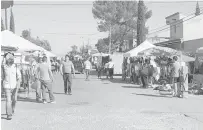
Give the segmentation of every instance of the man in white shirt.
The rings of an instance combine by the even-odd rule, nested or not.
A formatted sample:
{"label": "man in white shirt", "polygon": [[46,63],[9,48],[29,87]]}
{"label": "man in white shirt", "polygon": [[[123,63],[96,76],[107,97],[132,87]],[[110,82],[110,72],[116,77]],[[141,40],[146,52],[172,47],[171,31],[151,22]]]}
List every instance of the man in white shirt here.
{"label": "man in white shirt", "polygon": [[89,61],[89,57],[84,63],[85,69],[86,80],[89,80],[89,77],[90,71],[92,68],[91,62]]}
{"label": "man in white shirt", "polygon": [[109,75],[111,79],[113,79],[114,69],[114,62],[113,64],[112,59],[110,59],[108,65]]}
{"label": "man in white shirt", "polygon": [[7,119],[10,120],[12,119],[12,116],[14,113],[17,100],[17,98],[18,88],[20,87],[20,83],[21,75],[19,69],[18,70],[17,65],[14,64],[14,54],[9,52],[4,55],[6,61],[5,65],[2,65],[2,79],[3,87],[5,91],[6,95],[6,107]]}

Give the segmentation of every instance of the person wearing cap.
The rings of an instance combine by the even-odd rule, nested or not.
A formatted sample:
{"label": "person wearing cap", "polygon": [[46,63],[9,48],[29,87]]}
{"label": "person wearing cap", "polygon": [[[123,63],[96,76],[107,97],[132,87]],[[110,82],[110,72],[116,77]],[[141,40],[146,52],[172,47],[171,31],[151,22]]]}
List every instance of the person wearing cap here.
{"label": "person wearing cap", "polygon": [[72,60],[71,62],[68,55],[65,56],[65,61],[64,61],[61,63],[60,72],[63,77],[64,83],[64,91],[67,96],[67,94],[71,95],[72,89],[71,91],[72,85],[72,71],[75,77],[75,71],[74,66],[72,62]]}
{"label": "person wearing cap", "polygon": [[20,71],[17,66],[17,65],[14,64],[14,54],[9,52],[4,55],[5,60],[5,64],[3,65],[2,66],[2,83],[4,90],[6,94],[6,109],[7,119],[10,120],[12,119],[12,115],[13,115],[15,111],[16,101],[17,103],[17,98],[18,88],[20,87],[20,83],[21,75]]}
{"label": "person wearing cap", "polygon": [[41,81],[42,94],[43,98],[43,102],[44,104],[47,103],[46,94],[46,87],[48,90],[50,101],[50,103],[56,103],[55,100],[55,98],[53,94],[53,90],[52,86],[53,80],[53,75],[51,71],[51,69],[48,63],[47,62],[47,57],[45,56],[43,56],[42,61],[42,63],[40,63],[37,69],[37,71],[39,78],[40,83]]}

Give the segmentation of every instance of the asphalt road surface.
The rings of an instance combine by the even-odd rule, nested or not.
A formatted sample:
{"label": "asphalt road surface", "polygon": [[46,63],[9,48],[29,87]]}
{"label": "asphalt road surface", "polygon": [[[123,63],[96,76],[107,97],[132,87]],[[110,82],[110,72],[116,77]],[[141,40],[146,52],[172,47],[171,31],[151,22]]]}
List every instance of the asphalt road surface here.
{"label": "asphalt road surface", "polygon": [[91,76],[89,81],[84,81],[84,75],[78,74],[73,80],[72,95],[64,95],[62,78],[59,74],[55,74],[54,89],[54,93],[56,100],[56,104],[44,104],[35,102],[35,94],[33,91],[27,100],[24,93],[19,93],[19,100],[16,109],[16,114],[14,115],[12,120],[6,120],[5,109],[5,100],[2,98],[1,107],[1,125],[2,130],[121,130],[187,130],[203,130],[203,96],[194,96],[190,95],[187,99],[172,98],[171,96],[165,96],[159,95],[159,93],[151,89],[143,89],[138,86],[121,82],[121,78],[117,77],[111,81],[104,79],[100,80],[95,76]]}

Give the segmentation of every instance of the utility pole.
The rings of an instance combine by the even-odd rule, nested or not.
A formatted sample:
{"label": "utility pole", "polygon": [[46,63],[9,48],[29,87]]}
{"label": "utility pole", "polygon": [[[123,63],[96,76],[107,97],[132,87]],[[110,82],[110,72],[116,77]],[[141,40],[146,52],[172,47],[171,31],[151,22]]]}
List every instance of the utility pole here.
{"label": "utility pole", "polygon": [[110,23],[109,36],[109,54],[111,54],[111,25]]}

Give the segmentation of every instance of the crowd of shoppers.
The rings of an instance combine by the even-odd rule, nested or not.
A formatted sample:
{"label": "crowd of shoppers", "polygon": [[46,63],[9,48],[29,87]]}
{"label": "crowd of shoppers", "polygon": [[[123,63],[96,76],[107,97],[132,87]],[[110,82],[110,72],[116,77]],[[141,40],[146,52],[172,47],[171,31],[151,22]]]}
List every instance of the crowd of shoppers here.
{"label": "crowd of shoppers", "polygon": [[166,57],[165,57],[161,59],[157,57],[155,58],[144,57],[124,58],[123,66],[122,70],[123,74],[122,79],[125,80],[129,77],[129,82],[133,82],[133,83],[138,85],[142,84],[143,89],[144,88],[148,88],[148,87],[153,85],[154,83],[159,84],[164,83],[160,81],[165,80],[164,84],[165,83],[170,84],[172,84],[173,94],[173,96],[178,97],[182,97],[183,95],[184,88],[183,85],[184,80],[183,75],[183,70],[182,66],[178,60],[178,57],[176,56],[172,57],[174,58]]}

